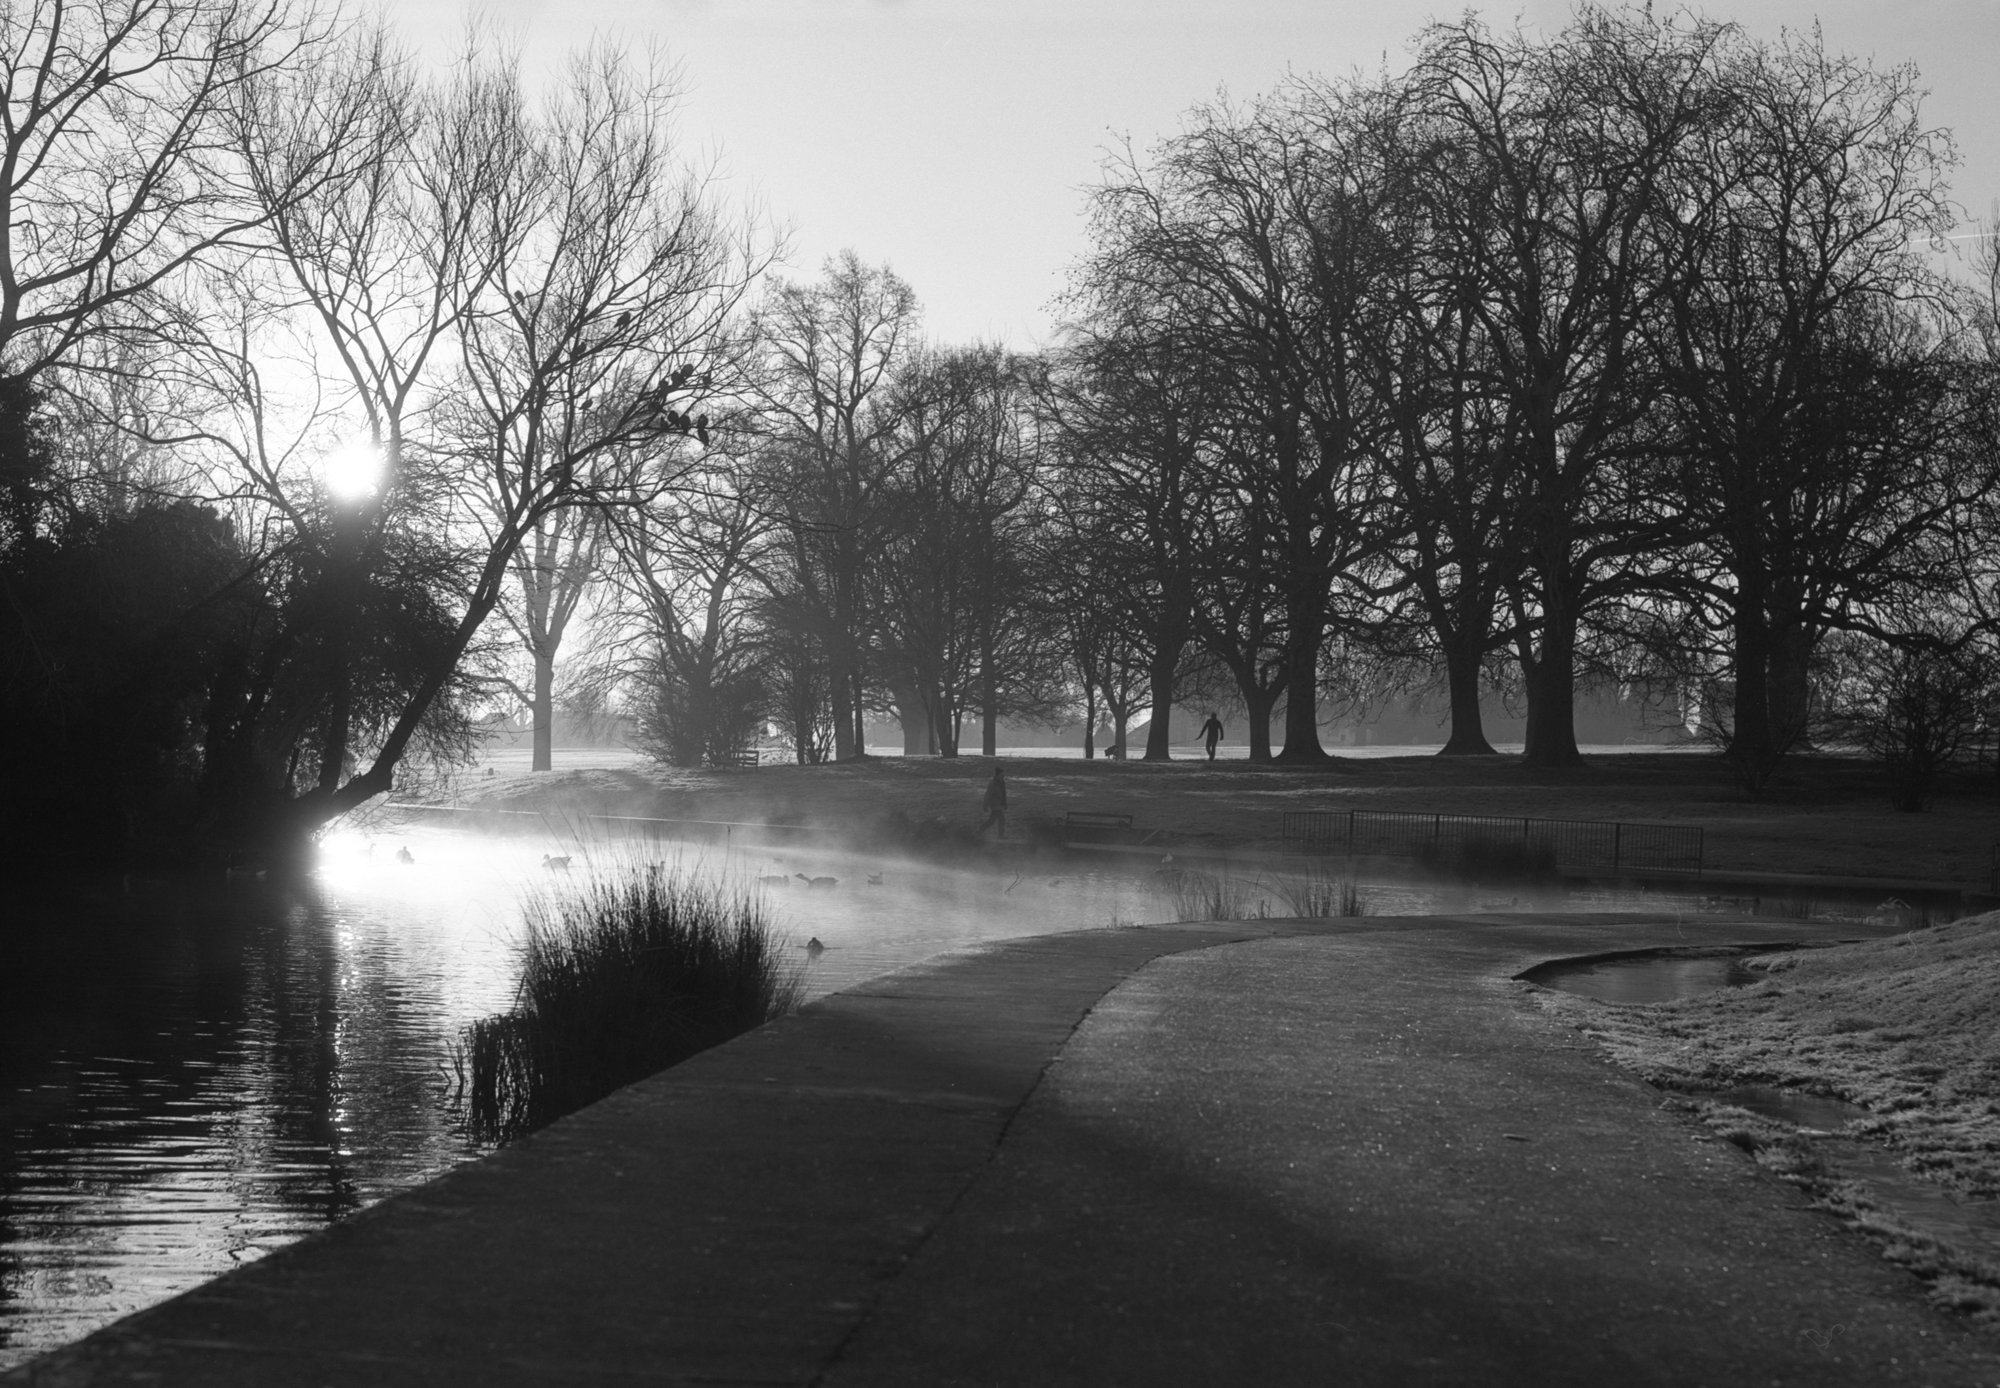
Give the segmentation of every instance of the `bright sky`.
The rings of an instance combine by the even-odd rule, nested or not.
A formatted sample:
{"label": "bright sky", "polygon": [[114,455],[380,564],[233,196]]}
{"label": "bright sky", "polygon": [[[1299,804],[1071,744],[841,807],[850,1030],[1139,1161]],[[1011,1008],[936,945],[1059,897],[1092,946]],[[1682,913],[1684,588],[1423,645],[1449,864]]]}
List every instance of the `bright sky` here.
{"label": "bright sky", "polygon": [[[1477,7],[1496,23],[1561,24],[1570,6],[1541,0],[1471,6],[1399,0],[486,0],[483,11],[523,36],[528,53],[546,57],[604,30],[635,44],[657,39],[685,68],[687,135],[719,153],[738,195],[757,198],[791,230],[791,275],[811,279],[825,256],[850,246],[867,262],[888,262],[918,292],[932,337],[947,342],[992,338],[1025,349],[1047,336],[1066,267],[1084,250],[1083,195],[1111,142],[1128,133],[1140,147],[1177,128],[1186,108],[1225,89],[1244,98],[1273,86],[1289,69],[1335,74],[1405,65],[1404,44],[1429,17]],[[1741,0],[1704,8],[1766,37],[1820,20],[1829,47],[1889,64],[1915,62],[1932,94],[1924,114],[1956,132],[1964,162],[1953,183],[1959,202],[1984,217],[2000,202],[2000,0]],[[464,25],[465,0],[393,0],[389,8],[404,34],[441,53]]]}

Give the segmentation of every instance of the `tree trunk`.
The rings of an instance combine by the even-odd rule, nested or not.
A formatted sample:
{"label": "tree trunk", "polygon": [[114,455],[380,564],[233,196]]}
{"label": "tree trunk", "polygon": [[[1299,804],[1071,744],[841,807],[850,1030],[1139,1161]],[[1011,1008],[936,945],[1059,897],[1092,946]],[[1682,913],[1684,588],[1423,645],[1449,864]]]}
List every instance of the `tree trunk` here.
{"label": "tree trunk", "polygon": [[1245,703],[1249,735],[1249,758],[1252,763],[1269,764],[1273,761],[1272,744],[1270,732],[1272,712],[1277,702],[1285,693],[1286,685],[1280,682],[1267,690],[1259,690],[1238,679],[1239,694]]}
{"label": "tree trunk", "polygon": [[1523,662],[1529,701],[1523,765],[1542,767],[1575,766],[1583,761],[1576,743],[1574,720],[1574,620],[1564,605],[1545,604],[1541,645],[1532,662]]}
{"label": "tree trunk", "polygon": [[830,681],[834,743],[833,755],[836,762],[850,761],[857,751],[854,733],[854,709],[851,694],[851,682],[845,670],[835,670]]}
{"label": "tree trunk", "polygon": [[903,752],[906,757],[922,755],[926,752],[929,734],[928,713],[924,708],[914,680],[906,680],[898,683],[892,692],[903,741]]}
{"label": "tree trunk", "polygon": [[350,656],[363,581],[360,542],[351,519],[339,520],[331,549],[329,581],[332,615],[326,667],[333,681],[327,723],[321,747],[316,790],[328,796],[336,794],[346,770],[352,719],[353,679]]}
{"label": "tree trunk", "polygon": [[1448,644],[1444,651],[1450,700],[1450,735],[1438,756],[1490,756],[1498,754],[1483,734],[1483,717],[1480,705],[1481,652],[1470,640]]}
{"label": "tree trunk", "polygon": [[326,732],[322,743],[317,789],[328,794],[336,793],[345,768],[352,702],[352,678],[344,659],[335,667],[333,677],[337,683],[333,693]]}
{"label": "tree trunk", "polygon": [[1319,605],[1310,599],[1293,601],[1286,651],[1284,746],[1275,760],[1287,764],[1318,764],[1333,760],[1320,743],[1317,724],[1317,665],[1322,627]]}
{"label": "tree trunk", "polygon": [[1097,694],[1094,687],[1086,682],[1086,716],[1083,733],[1083,755],[1086,760],[1094,759],[1095,753],[1094,737],[1096,724]]}
{"label": "tree trunk", "polygon": [[538,649],[533,652],[534,671],[531,705],[532,741],[531,771],[552,771],[553,659],[550,654]]}
{"label": "tree trunk", "polygon": [[1760,585],[1742,585],[1740,579],[1733,619],[1733,645],[1731,665],[1734,681],[1728,751],[1732,760],[1743,768],[1763,768],[1774,760],[1779,751],[1771,720],[1772,702],[1769,681],[1772,653]]}
{"label": "tree trunk", "polygon": [[941,693],[934,691],[932,702],[932,737],[935,755],[946,758],[955,758],[959,752],[957,731],[958,719],[955,707],[950,700]]}
{"label": "tree trunk", "polygon": [[1143,759],[1147,761],[1171,761],[1170,724],[1176,672],[1184,643],[1163,643],[1157,650],[1149,670],[1151,697],[1151,720]]}
{"label": "tree trunk", "polygon": [[1813,641],[1804,623],[1781,617],[1770,634],[1769,696],[1774,738],[1778,739],[1781,751],[1799,747],[1808,749],[1812,738],[1810,669]]}
{"label": "tree trunk", "polygon": [[992,655],[990,647],[983,657],[982,668],[982,755],[989,758],[996,755],[997,747],[998,700],[997,679],[992,663]]}

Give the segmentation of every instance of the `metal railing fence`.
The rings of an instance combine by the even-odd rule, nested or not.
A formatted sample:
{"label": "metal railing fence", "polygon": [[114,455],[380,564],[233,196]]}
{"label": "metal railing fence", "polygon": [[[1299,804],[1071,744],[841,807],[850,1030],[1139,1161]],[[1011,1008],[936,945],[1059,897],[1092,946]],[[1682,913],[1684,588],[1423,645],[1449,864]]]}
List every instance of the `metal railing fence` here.
{"label": "metal railing fence", "polygon": [[1344,851],[1347,855],[1433,857],[1450,860],[1478,853],[1518,853],[1524,863],[1542,862],[1555,867],[1701,872],[1704,830],[1697,826],[1365,810],[1340,811],[1310,810],[1284,812],[1284,841],[1327,852]]}

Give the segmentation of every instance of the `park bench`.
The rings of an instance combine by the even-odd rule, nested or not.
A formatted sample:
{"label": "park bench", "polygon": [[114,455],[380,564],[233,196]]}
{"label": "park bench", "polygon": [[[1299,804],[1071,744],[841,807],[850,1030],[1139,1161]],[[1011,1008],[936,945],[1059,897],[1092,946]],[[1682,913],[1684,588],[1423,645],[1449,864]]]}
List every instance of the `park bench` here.
{"label": "park bench", "polygon": [[1065,828],[1083,828],[1105,830],[1117,829],[1130,830],[1133,825],[1133,816],[1129,814],[1073,810],[1066,812],[1064,822]]}
{"label": "park bench", "polygon": [[1130,838],[1133,828],[1133,815],[1124,813],[1072,810],[1065,813],[1063,824],[1065,839],[1071,842],[1100,843],[1121,841]]}

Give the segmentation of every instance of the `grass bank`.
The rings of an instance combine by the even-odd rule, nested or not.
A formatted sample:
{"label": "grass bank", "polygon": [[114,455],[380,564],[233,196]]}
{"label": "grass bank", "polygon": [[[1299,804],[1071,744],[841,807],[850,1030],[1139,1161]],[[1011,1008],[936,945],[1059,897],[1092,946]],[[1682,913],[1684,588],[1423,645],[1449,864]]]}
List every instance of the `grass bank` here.
{"label": "grass bank", "polygon": [[[1860,1105],[1870,1116],[1852,1129],[1860,1141],[1885,1148],[1908,1171],[1956,1192],[1975,1205],[2000,1197],[2000,959],[2000,911],[1864,943],[1759,956],[1745,962],[1765,980],[1654,1005],[1604,1004],[1552,991],[1535,995],[1545,1009],[1600,1042],[1614,1059],[1658,1085],[1695,1096],[1744,1085],[1775,1085]],[[1775,1173],[1800,1185],[1881,1239],[1888,1254],[1931,1280],[1941,1300],[2000,1321],[2000,1260],[1907,1224],[1826,1156],[1828,1146],[1734,1108],[1697,1104],[1696,1114]]]}

